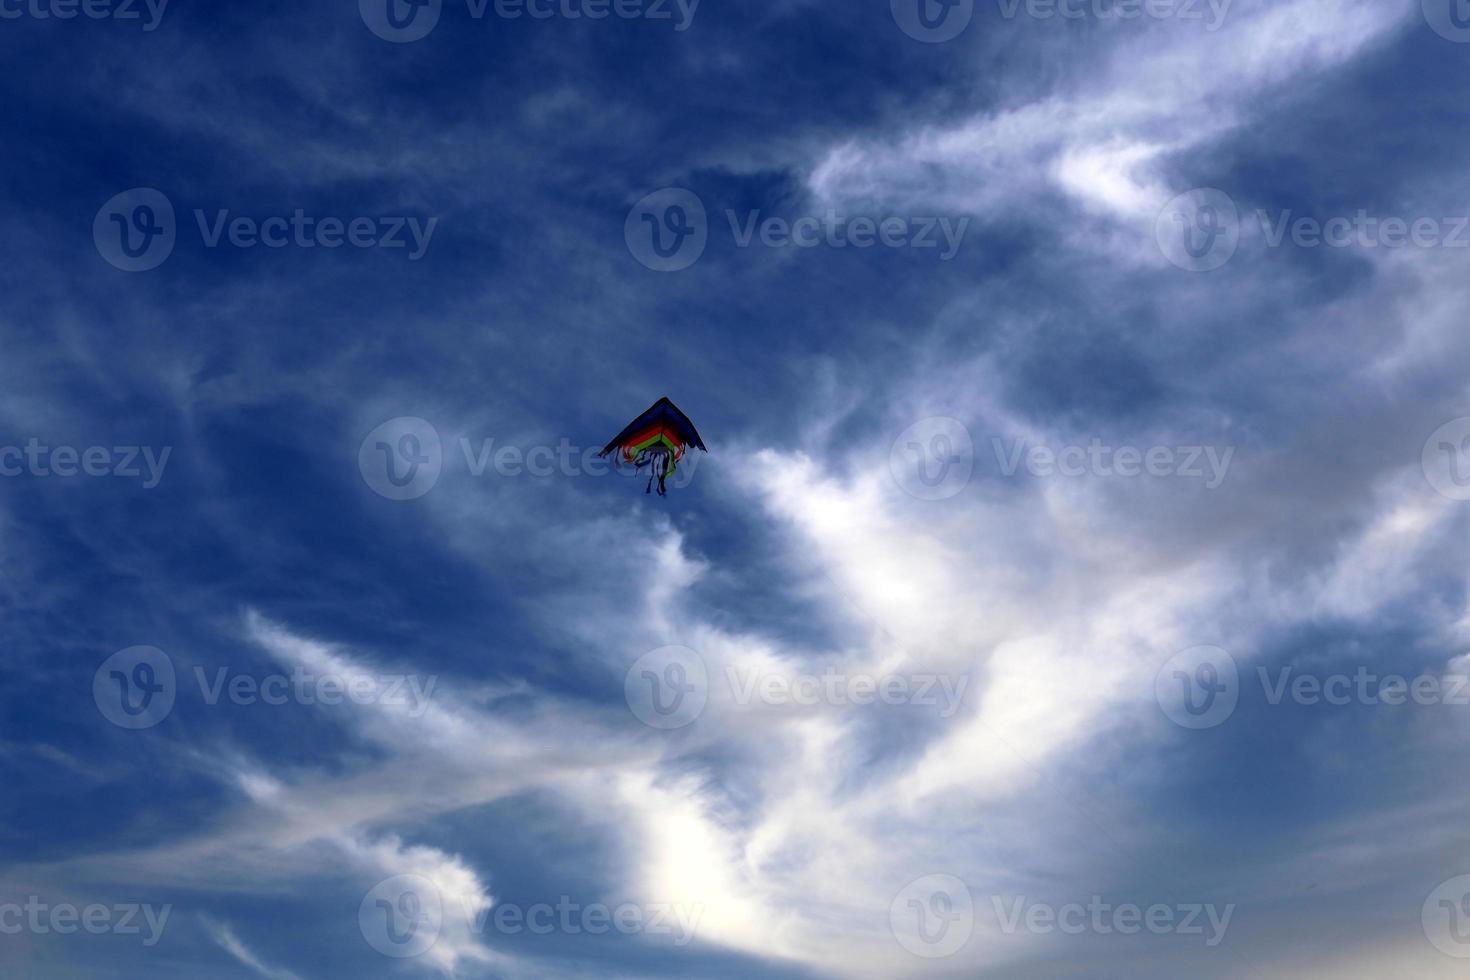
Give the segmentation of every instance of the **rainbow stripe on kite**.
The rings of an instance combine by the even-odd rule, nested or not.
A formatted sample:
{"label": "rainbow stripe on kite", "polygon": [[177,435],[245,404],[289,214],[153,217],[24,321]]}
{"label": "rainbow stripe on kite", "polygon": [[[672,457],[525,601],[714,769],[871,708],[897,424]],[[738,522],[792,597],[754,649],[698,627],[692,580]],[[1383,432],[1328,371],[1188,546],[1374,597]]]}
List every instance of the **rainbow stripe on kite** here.
{"label": "rainbow stripe on kite", "polygon": [[668,457],[667,473],[671,473],[678,460],[682,459],[690,448],[708,451],[697,431],[687,416],[666,397],[661,399],[626,427],[599,455],[606,457],[616,451],[624,462],[635,463],[646,454],[666,453]]}

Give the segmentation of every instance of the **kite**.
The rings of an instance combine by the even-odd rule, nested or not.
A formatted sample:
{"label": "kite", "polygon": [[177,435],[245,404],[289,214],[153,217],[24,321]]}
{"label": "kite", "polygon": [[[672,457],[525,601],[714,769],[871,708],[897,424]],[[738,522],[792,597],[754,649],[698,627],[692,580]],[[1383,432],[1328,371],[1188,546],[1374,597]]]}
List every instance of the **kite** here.
{"label": "kite", "polygon": [[604,458],[617,451],[620,461],[633,464],[637,473],[645,466],[650,467],[650,475],[645,494],[651,493],[656,478],[659,496],[666,495],[666,481],[690,447],[708,451],[689,418],[665,396],[626,427],[599,455]]}

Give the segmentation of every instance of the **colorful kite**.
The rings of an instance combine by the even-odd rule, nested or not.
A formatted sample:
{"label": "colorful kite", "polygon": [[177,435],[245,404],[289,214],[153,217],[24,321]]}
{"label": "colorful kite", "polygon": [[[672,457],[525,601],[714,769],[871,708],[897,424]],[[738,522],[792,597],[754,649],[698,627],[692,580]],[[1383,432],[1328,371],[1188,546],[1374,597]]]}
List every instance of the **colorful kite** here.
{"label": "colorful kite", "polygon": [[616,451],[620,460],[633,465],[640,472],[644,466],[650,467],[650,477],[645,493],[651,492],[656,478],[660,497],[666,494],[665,482],[690,447],[708,451],[688,417],[665,396],[626,427],[599,455],[605,458]]}

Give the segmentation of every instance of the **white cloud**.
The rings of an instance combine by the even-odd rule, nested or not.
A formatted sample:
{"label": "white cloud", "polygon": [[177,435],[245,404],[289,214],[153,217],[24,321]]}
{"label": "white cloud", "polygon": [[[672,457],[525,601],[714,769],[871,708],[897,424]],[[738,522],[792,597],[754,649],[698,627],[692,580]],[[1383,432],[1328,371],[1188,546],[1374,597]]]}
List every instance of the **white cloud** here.
{"label": "white cloud", "polygon": [[206,917],[200,917],[211,938],[223,949],[241,963],[254,971],[266,980],[302,980],[299,975],[289,970],[273,967],[266,964],[240,940],[230,926]]}
{"label": "white cloud", "polygon": [[[1234,3],[1224,29],[1207,33],[1191,23],[1163,23],[1135,31],[1115,44],[1069,54],[1059,67],[1063,75],[1048,92],[1001,84],[1009,103],[956,124],[931,125],[901,136],[844,141],[831,147],[809,174],[809,185],[820,200],[836,206],[875,202],[916,213],[937,207],[996,218],[1061,214],[1043,199],[1060,192],[1088,213],[1134,225],[1135,250],[1149,256],[1152,221],[1168,200],[1189,187],[1168,171],[1167,157],[1220,139],[1250,124],[1263,100],[1287,86],[1343,66],[1407,22],[1420,5],[1407,0],[1294,0],[1286,3]],[[1078,226],[1078,215],[1067,212],[1066,236],[1115,254],[1119,243],[1110,230]]]}

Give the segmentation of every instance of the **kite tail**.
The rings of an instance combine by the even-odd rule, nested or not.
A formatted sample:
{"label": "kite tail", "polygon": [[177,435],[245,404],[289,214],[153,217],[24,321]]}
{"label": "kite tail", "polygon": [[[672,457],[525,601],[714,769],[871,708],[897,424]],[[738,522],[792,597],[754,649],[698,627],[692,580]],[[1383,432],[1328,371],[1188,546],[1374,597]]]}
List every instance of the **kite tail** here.
{"label": "kite tail", "polygon": [[635,472],[640,472],[644,466],[650,467],[650,474],[645,491],[646,495],[652,492],[655,480],[657,482],[659,496],[667,496],[666,478],[675,471],[676,465],[673,455],[665,451],[645,450],[634,459]]}
{"label": "kite tail", "polygon": [[649,466],[650,474],[645,491],[646,495],[652,492],[655,479],[658,483],[658,496],[667,496],[666,478],[675,468],[673,457],[668,453],[659,451],[645,450],[639,454],[635,460],[635,472],[640,472],[644,466]]}

